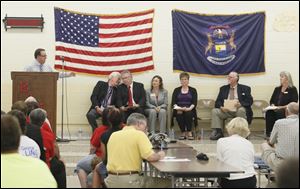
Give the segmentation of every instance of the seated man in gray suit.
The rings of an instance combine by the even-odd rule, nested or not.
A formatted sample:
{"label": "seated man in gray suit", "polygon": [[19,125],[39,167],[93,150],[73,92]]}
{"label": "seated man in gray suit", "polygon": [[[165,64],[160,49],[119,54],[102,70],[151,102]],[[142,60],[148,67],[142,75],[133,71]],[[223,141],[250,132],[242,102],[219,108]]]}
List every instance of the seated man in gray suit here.
{"label": "seated man in gray suit", "polygon": [[155,132],[155,126],[156,120],[158,117],[160,128],[160,132],[165,134],[166,130],[166,120],[167,116],[168,96],[168,91],[163,88],[163,82],[161,77],[157,75],[152,78],[151,83],[151,88],[147,90],[146,91],[146,108],[145,112],[148,117],[150,128],[149,132],[150,131],[153,135]]}
{"label": "seated man in gray suit", "polygon": [[[238,84],[239,78],[238,72],[230,72],[227,78],[228,80],[228,84],[221,87],[216,101],[215,103],[215,107],[212,111],[212,120],[211,124],[212,132],[210,138],[212,140],[217,140],[224,136],[222,131],[223,127],[223,122],[228,118],[241,117],[247,120],[249,125],[252,121],[253,113],[251,108],[252,102],[253,104],[253,99],[251,95],[251,88],[245,85]],[[224,99],[232,100],[236,100],[235,106],[237,111],[231,111],[224,107]]]}

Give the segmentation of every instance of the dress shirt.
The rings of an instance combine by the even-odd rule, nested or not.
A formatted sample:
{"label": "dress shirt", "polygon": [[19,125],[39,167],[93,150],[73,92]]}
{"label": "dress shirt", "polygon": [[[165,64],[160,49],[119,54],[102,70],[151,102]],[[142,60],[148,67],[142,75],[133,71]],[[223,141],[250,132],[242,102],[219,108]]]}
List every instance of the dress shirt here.
{"label": "dress shirt", "polygon": [[[233,88],[234,92],[234,99],[238,99],[237,86],[236,84]],[[230,98],[230,91],[229,89],[228,98],[229,100]]]}
{"label": "dress shirt", "polygon": [[[41,68],[40,66],[41,64],[36,60],[34,60],[33,63],[25,68],[25,71],[30,72],[41,72]],[[45,63],[44,63],[42,67],[42,72],[53,72],[53,70],[50,65],[49,65]],[[67,77],[71,77],[71,72],[60,72],[59,74],[59,78]]]}
{"label": "dress shirt", "polygon": [[284,159],[291,157],[299,157],[299,119],[298,115],[291,115],[287,117],[288,118],[278,120],[275,122],[274,127],[271,133],[270,139],[270,143],[276,145],[275,150],[277,156]]}

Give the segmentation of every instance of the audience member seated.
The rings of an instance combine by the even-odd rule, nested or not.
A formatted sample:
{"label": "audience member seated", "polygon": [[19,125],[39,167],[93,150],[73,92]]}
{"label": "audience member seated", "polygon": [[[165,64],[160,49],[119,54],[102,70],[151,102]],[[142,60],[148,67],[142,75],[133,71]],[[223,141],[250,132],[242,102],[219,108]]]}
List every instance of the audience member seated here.
{"label": "audience member seated", "polygon": [[[244,85],[238,83],[239,79],[239,74],[236,72],[230,72],[227,78],[228,82],[228,85],[225,85],[220,88],[218,96],[215,103],[215,107],[212,111],[212,119],[211,124],[212,132],[210,138],[212,140],[217,140],[223,136],[223,130],[222,132],[224,121],[228,118],[242,117],[247,120],[249,125],[251,124],[253,113],[251,108],[253,101],[251,94],[251,87]],[[224,105],[224,100],[235,100],[234,105],[236,109],[235,111],[227,109]]]}
{"label": "audience member seated", "polygon": [[153,177],[149,177],[145,175],[140,175],[141,169],[142,160],[144,159],[150,162],[153,161],[157,161],[164,158],[165,154],[163,151],[156,153],[152,150],[152,146],[145,132],[147,131],[147,120],[145,116],[141,114],[137,113],[133,113],[128,117],[127,122],[127,126],[121,130],[113,133],[110,137],[107,146],[107,151],[108,155],[107,164],[108,176],[105,180],[105,183],[108,188],[155,188],[164,188],[171,187],[171,183],[168,179]]}
{"label": "audience member seated", "polygon": [[90,154],[79,161],[74,172],[77,173],[82,189],[83,188],[91,187],[91,182],[88,182],[88,175],[93,171],[91,163],[95,157],[103,158],[103,153],[101,149],[101,144],[100,140],[103,133],[107,131],[109,129],[108,114],[112,109],[113,108],[105,108],[102,113],[102,125],[99,125],[95,130],[90,140]]}
{"label": "audience member seated", "polygon": [[299,157],[299,115],[298,117],[299,111],[299,103],[292,102],[287,105],[285,112],[286,118],[282,119],[276,121],[269,140],[261,145],[262,149],[262,158],[269,166],[271,168],[276,171],[280,163],[285,159],[295,157]]}
{"label": "audience member seated", "polygon": [[250,132],[247,121],[243,118],[238,117],[231,120],[226,127],[229,137],[222,138],[217,141],[217,158],[222,161],[232,166],[244,171],[244,173],[230,174],[230,177],[226,178],[221,178],[219,183],[222,188],[256,188],[256,184],[257,180],[255,175],[256,173],[254,169],[254,158],[255,154],[254,147],[252,143],[246,139],[249,136]]}
{"label": "audience member seated", "polygon": [[112,72],[108,77],[108,81],[106,82],[102,81],[98,81],[98,82],[94,88],[92,94],[90,98],[92,104],[86,116],[90,125],[91,125],[93,132],[97,127],[98,126],[96,120],[101,116],[104,109],[111,106],[116,106],[117,100],[117,87],[120,81],[120,73],[118,72]]}
{"label": "audience member seated", "polygon": [[56,188],[57,186],[56,182],[54,178],[48,169],[46,164],[38,159],[30,157],[23,156],[18,153],[18,150],[21,136],[21,132],[18,124],[18,120],[14,117],[10,115],[2,115],[1,118],[1,188]]}
{"label": "audience member seated", "polygon": [[[27,123],[26,127],[26,131],[25,135],[33,140],[38,144],[40,151],[40,159],[45,162],[46,162],[46,159],[44,147],[43,140],[41,132],[40,127],[37,126],[29,123]],[[28,109],[27,104],[23,101],[16,101],[12,106],[12,110],[18,110],[24,113],[25,114],[27,114]],[[28,118],[27,120],[29,120]]]}
{"label": "audience member seated", "polygon": [[[28,125],[30,122],[29,115],[32,110],[39,108],[39,104],[35,98],[31,96],[29,97],[25,100],[25,102],[27,106],[27,114],[26,121]],[[51,125],[47,117],[46,118],[46,119],[42,126],[42,129],[52,133],[55,135],[56,135],[52,130]]]}
{"label": "audience member seated", "polygon": [[134,82],[133,79],[132,75],[129,70],[125,70],[121,73],[122,83],[118,88],[118,96],[117,107],[122,111],[123,115],[123,119],[124,123],[125,123],[129,115],[134,112],[144,114],[144,110],[146,102],[146,99],[144,86],[142,83]]}
{"label": "audience member seated", "polygon": [[40,108],[39,108],[32,110],[29,116],[31,125],[33,125],[39,127],[42,135],[43,143],[45,151],[46,158],[46,162],[49,167],[51,171],[51,172],[56,180],[59,188],[66,188],[66,174],[65,167],[64,163],[60,160],[60,156],[58,146],[56,143],[55,136],[53,133],[46,130],[42,128],[43,125],[47,116],[46,111]]}
{"label": "audience member seated", "polygon": [[106,153],[107,144],[112,133],[121,130],[122,126],[122,117],[121,113],[119,109],[114,108],[114,109],[109,112],[108,116],[108,120],[111,126],[111,128],[102,135],[100,140],[101,142],[101,150],[103,154],[103,161],[97,165],[93,175],[93,188],[105,187],[104,180],[107,176],[107,171],[106,167],[107,163],[107,151]]}
{"label": "audience member seated", "polygon": [[19,150],[18,149],[19,154],[26,156],[30,156],[39,159],[40,157],[41,152],[39,147],[37,143],[33,140],[25,135],[26,131],[26,118],[23,112],[22,112],[18,110],[13,110],[9,112],[8,113],[8,114],[14,116],[18,119],[20,128],[21,130],[21,137],[20,141]]}
{"label": "audience member seated", "polygon": [[273,92],[272,96],[270,100],[270,105],[272,106],[276,106],[277,108],[273,110],[269,110],[267,111],[265,116],[266,120],[266,136],[270,138],[270,134],[272,131],[275,121],[279,119],[285,118],[285,109],[287,105],[291,102],[297,102],[298,100],[298,94],[297,89],[293,84],[292,78],[290,73],[283,70],[280,74],[280,86],[276,87]]}
{"label": "audience member seated", "polygon": [[171,107],[173,111],[172,115],[171,125],[174,126],[173,117],[176,117],[176,119],[180,128],[181,132],[181,136],[178,138],[181,140],[187,139],[192,140],[195,138],[192,134],[192,122],[194,121],[195,128],[198,125],[196,108],[198,99],[197,90],[194,88],[189,86],[189,79],[190,77],[188,73],[184,72],[182,72],[179,77],[180,77],[181,86],[174,89],[172,96],[172,100]]}
{"label": "audience member seated", "polygon": [[155,133],[156,125],[156,121],[158,117],[158,119],[160,127],[160,132],[162,133],[166,133],[166,123],[167,117],[168,97],[168,91],[163,88],[163,81],[161,77],[157,75],[152,78],[151,83],[151,88],[147,90],[146,91],[146,108],[145,112],[148,117],[148,119],[150,127],[150,132],[154,134]]}
{"label": "audience member seated", "polygon": [[25,101],[26,105],[27,105],[26,120],[27,124],[31,123],[30,122],[29,115],[32,110],[39,108],[39,105],[37,101]]}
{"label": "audience member seated", "polygon": [[28,110],[27,104],[23,101],[17,101],[12,105],[11,110],[18,110],[22,112],[26,115],[27,113],[27,108]]}
{"label": "audience member seated", "polygon": [[278,188],[299,188],[299,157],[295,158],[289,158],[283,161],[278,168],[275,174],[276,176],[276,184]]}

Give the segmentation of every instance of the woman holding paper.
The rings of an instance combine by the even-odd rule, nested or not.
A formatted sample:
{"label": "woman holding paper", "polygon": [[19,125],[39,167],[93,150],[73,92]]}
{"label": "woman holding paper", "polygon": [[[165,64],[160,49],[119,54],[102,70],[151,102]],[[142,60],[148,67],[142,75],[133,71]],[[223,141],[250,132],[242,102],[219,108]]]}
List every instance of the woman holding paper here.
{"label": "woman holding paper", "polygon": [[[178,139],[182,140],[186,139],[193,140],[194,138],[191,131],[192,127],[192,122],[194,121],[195,126],[197,126],[197,116],[196,109],[198,96],[197,98],[197,90],[194,88],[189,86],[189,74],[185,72],[184,72],[180,74],[180,78],[181,86],[174,89],[172,97],[173,116],[174,118],[175,116],[181,131],[181,135]],[[172,126],[174,125],[173,122],[173,118],[172,121]]]}
{"label": "woman holding paper", "polygon": [[266,112],[266,133],[267,137],[269,137],[272,130],[275,122],[279,119],[285,118],[285,109],[287,105],[291,102],[297,102],[298,100],[298,94],[297,89],[293,84],[292,78],[290,73],[286,71],[282,71],[280,74],[280,86],[276,87],[274,91],[270,100],[270,105],[275,107],[268,110]]}

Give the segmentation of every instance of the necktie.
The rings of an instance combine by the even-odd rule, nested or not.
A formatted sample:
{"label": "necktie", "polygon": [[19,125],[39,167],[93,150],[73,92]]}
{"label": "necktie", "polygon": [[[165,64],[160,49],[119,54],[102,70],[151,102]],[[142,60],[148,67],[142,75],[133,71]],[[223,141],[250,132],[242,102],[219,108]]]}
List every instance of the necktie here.
{"label": "necktie", "polygon": [[107,107],[109,103],[109,99],[111,98],[112,92],[113,91],[112,87],[109,87],[108,90],[107,94],[103,102],[102,106],[105,108]]}
{"label": "necktie", "polygon": [[230,88],[229,96],[229,100],[234,100],[234,88]]}
{"label": "necktie", "polygon": [[131,86],[129,86],[128,89],[128,106],[133,106],[132,94],[131,90]]}
{"label": "necktie", "polygon": [[43,64],[40,64],[40,72],[43,72]]}

